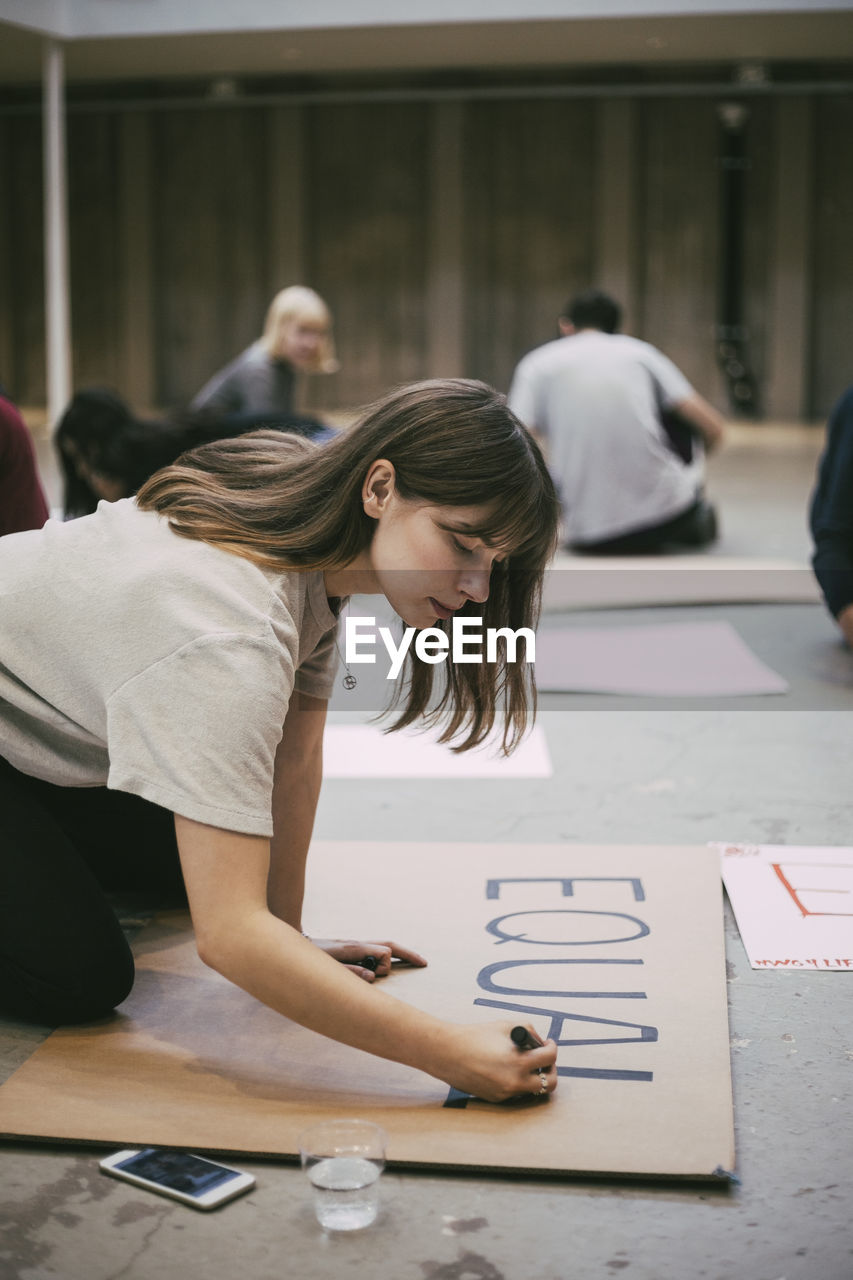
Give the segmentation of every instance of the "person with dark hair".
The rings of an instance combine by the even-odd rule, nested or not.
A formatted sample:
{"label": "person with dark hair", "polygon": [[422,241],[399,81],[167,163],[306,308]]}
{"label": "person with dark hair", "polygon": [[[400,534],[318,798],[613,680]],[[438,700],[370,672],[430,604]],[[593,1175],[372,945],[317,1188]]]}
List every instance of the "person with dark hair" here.
{"label": "person with dark hair", "polygon": [[[382,593],[408,627],[449,630],[453,615],[480,618],[487,629],[536,627],[544,570],[553,553],[560,511],[541,451],[498,393],[481,383],[449,379],[405,386],[374,405],[357,425],[321,446],[284,433],[260,432],[199,447],[154,475],[133,499],[101,504],[92,516],[13,536],[0,542],[0,1010],[51,1024],[103,1017],[128,995],[134,976],[132,957],[102,887],[184,881],[200,958],[265,1004],[323,1035],[423,1070],[466,1092],[497,1102],[519,1094],[547,1095],[556,1085],[554,1042],[521,1052],[509,1037],[512,1021],[457,1025],[425,1014],[367,983],[389,976],[393,957],[420,967],[425,961],[412,949],[392,942],[308,940],[300,930],[305,867],[322,774],[322,737],[337,658],[337,614],[352,593]],[[516,746],[536,710],[533,667],[503,646],[487,663],[445,663],[441,689],[434,688],[435,667],[409,649],[405,679],[391,705],[394,730],[421,719],[461,752],[479,744],[499,725],[506,753]]]}
{"label": "person with dark hair", "polygon": [[49,516],[48,506],[39,476],[36,456],[30,432],[14,403],[8,398],[0,386],[0,536],[19,531],[41,528]]}
{"label": "person with dark hair", "polygon": [[204,443],[265,428],[292,432],[317,440],[327,439],[334,433],[318,421],[280,412],[235,412],[220,417],[211,410],[178,414],[165,420],[137,419],[127,404],[110,389],[88,387],[76,393],[59,422],[54,437],[64,479],[64,512],[66,520],[94,512],[100,499],[112,501],[131,496],[159,469],[174,462],[181,454]]}
{"label": "person with dark hair", "polygon": [[810,505],[810,525],[814,543],[812,565],[829,610],[838,623],[848,644],[853,648],[853,386],[847,389],[833,409],[828,422],[826,444],[819,466],[817,482]]}
{"label": "person with dark hair", "polygon": [[183,441],[173,427],[164,422],[137,419],[124,401],[108,388],[84,388],[74,395],[57,426],[54,437],[64,481],[64,516],[69,519],[92,513],[101,499],[113,501],[130,496],[160,467],[174,461],[183,450]]}
{"label": "person with dark hair", "polygon": [[[508,403],[527,426],[546,440],[549,464],[562,501],[565,542],[573,549],[593,554],[650,554],[706,545],[717,537],[716,513],[704,497],[704,451],[721,443],[725,424],[720,414],[696,392],[675,365],[651,344],[617,333],[622,313],[616,301],[598,290],[588,290],[569,300],[559,321],[561,337],[527,354],[515,369]],[[686,440],[666,420],[672,413],[696,435],[695,443]]]}
{"label": "person with dark hair", "polygon": [[567,304],[561,320],[568,322],[574,332],[593,330],[608,334],[615,334],[621,326],[622,312],[621,306],[608,295],[597,289],[588,289],[574,296]]}

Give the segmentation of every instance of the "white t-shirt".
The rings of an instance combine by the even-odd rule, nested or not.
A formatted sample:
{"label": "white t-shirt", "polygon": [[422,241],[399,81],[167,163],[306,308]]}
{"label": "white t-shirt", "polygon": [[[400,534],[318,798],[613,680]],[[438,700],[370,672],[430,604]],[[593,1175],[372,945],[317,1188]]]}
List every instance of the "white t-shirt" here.
{"label": "white t-shirt", "polygon": [[683,512],[695,501],[704,478],[704,457],[701,448],[694,449],[694,461],[685,465],[668,444],[657,407],[669,408],[693,394],[692,386],[674,364],[653,346],[631,337],[586,330],[541,346],[519,361],[508,396],[511,409],[530,427],[548,439],[549,466],[562,501],[566,540],[571,543],[591,543],[659,524]]}
{"label": "white t-shirt", "polygon": [[337,659],[336,618],[329,605],[321,572],[274,574],[233,553],[174,534],[165,519],[130,500],[100,504],[95,514],[69,523],[50,521],[43,529],[0,538],[0,754],[21,771],[60,785],[108,787],[134,793],[193,820],[235,831],[266,836],[272,835],[271,802],[275,754],[293,688],[318,698],[329,698]]}

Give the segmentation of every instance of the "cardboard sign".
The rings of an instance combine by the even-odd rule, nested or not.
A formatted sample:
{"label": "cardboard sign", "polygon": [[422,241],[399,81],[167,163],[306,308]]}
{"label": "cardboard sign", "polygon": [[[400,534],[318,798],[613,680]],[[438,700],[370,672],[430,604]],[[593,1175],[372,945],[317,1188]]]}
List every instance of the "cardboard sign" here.
{"label": "cardboard sign", "polygon": [[391,973],[383,989],[452,1022],[498,1019],[508,1026],[528,1021],[558,1041],[559,1088],[550,1099],[495,1105],[460,1097],[429,1075],[326,1040],[280,1017],[199,964],[184,916],[160,920],[140,940],[138,983],[114,1020],[55,1032],[0,1090],[0,1130],[5,1136],[189,1147],[198,1150],[293,1157],[301,1129],[325,1117],[356,1115],[379,1122],[390,1134],[389,1159],[397,1167],[725,1178],[734,1161],[719,857],[713,848],[540,845],[373,844],[319,843],[312,852],[307,928],[323,936],[394,938],[425,953],[430,967]]}
{"label": "cardboard sign", "polygon": [[722,852],[723,878],[752,969],[853,970],[853,848],[727,844],[715,845]]}

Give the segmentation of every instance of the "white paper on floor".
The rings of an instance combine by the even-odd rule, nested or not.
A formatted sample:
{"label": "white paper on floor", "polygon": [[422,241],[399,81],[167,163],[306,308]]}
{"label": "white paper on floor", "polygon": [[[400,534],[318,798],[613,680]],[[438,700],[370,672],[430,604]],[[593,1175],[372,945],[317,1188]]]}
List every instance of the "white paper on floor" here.
{"label": "white paper on floor", "polygon": [[437,733],[404,730],[386,735],[376,726],[327,724],[324,737],[324,777],[329,778],[522,778],[551,777],[553,770],[544,731],[537,725],[509,757],[498,756],[500,738],[495,733],[480,747],[457,755],[437,741]]}
{"label": "white paper on floor", "polygon": [[757,658],[729,623],[717,621],[602,628],[569,628],[539,631],[536,638],[536,681],[540,690],[658,696],[737,696],[785,693],[789,686],[783,678]]}
{"label": "white paper on floor", "polygon": [[722,856],[723,879],[752,968],[843,970],[853,969],[853,848],[735,844],[717,844]]}

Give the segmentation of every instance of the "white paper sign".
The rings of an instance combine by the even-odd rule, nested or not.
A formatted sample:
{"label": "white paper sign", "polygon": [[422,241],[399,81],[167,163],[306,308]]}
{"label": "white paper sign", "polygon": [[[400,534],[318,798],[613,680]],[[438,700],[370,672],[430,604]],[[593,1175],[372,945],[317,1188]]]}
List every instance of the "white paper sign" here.
{"label": "white paper sign", "polygon": [[722,855],[723,879],[752,968],[771,969],[853,970],[853,848],[735,844],[716,844]]}

